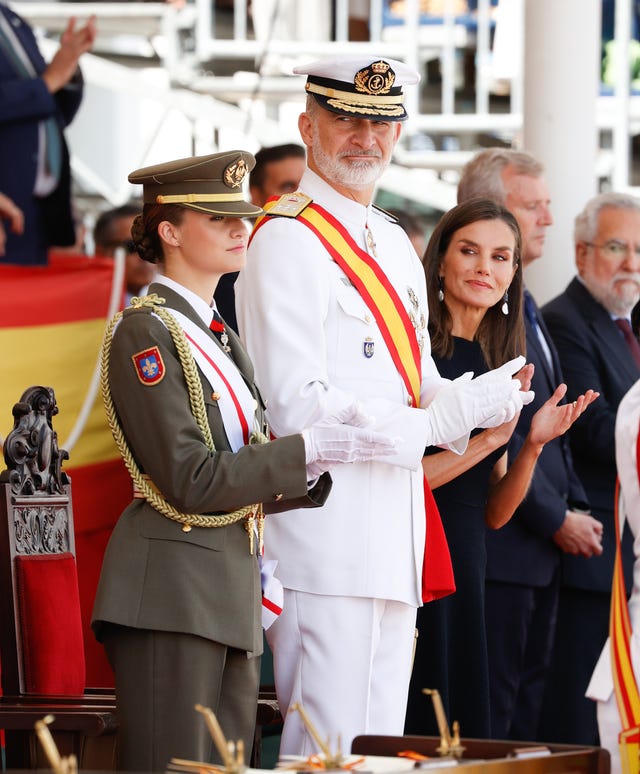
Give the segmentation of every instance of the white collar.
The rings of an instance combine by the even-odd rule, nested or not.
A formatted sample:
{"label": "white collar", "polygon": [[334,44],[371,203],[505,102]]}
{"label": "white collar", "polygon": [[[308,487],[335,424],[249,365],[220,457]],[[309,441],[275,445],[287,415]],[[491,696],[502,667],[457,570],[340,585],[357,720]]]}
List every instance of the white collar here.
{"label": "white collar", "polygon": [[215,303],[213,303],[213,307],[206,303],[200,296],[174,280],[164,275],[158,274],[154,279],[154,283],[164,285],[174,291],[190,304],[207,327],[209,327],[213,318],[213,311],[215,307]]}
{"label": "white collar", "polygon": [[299,185],[299,190],[317,200],[325,208],[334,214],[339,215],[340,220],[347,220],[359,227],[364,228],[370,218],[372,205],[366,206],[340,194],[325,180],[312,170],[307,168],[304,173]]}

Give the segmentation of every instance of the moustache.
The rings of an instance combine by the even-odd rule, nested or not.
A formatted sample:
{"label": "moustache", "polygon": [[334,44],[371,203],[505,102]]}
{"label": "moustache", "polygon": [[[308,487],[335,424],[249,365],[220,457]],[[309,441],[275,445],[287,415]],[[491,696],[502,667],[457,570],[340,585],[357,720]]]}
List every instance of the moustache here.
{"label": "moustache", "polygon": [[379,160],[383,157],[380,151],[372,150],[370,151],[358,149],[344,151],[338,154],[338,158],[341,159],[347,157],[361,156],[366,157],[370,159],[372,157]]}
{"label": "moustache", "polygon": [[613,283],[622,282],[628,282],[626,281],[634,282],[640,286],[640,272],[619,272],[614,275],[613,279]]}

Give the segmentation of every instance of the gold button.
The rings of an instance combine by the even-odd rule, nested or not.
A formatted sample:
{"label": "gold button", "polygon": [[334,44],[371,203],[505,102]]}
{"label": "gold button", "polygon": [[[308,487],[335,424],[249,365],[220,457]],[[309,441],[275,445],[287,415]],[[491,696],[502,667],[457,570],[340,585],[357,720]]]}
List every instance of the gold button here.
{"label": "gold button", "polygon": [[214,391],[211,395],[211,399],[214,401],[219,401],[221,397],[220,393],[216,391]]}
{"label": "gold button", "polygon": [[364,320],[366,323],[370,323],[371,322],[371,318],[369,314],[365,315]]}
{"label": "gold button", "polygon": [[282,500],[284,496],[283,493],[279,493],[274,496],[274,500],[277,502],[278,502]]}
{"label": "gold button", "polygon": [[189,533],[192,529],[192,527],[191,526],[187,524],[182,527],[182,531],[185,533]]}
{"label": "gold button", "polygon": [[413,404],[413,399],[410,395],[407,399],[407,404],[408,406],[412,406]]}

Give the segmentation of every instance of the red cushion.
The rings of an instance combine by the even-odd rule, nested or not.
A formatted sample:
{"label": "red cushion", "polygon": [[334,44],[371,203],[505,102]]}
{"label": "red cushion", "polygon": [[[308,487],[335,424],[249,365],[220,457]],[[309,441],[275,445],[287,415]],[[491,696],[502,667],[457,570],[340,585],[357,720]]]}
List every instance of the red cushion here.
{"label": "red cushion", "polygon": [[81,695],[85,688],[85,664],[77,574],[75,560],[71,553],[15,557],[25,686],[27,693],[58,695]]}

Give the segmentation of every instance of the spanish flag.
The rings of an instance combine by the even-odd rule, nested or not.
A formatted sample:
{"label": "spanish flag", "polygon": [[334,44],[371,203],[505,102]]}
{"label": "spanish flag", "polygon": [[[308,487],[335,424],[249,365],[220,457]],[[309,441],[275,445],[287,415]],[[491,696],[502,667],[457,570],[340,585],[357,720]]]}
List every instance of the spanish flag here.
{"label": "spanish flag", "polygon": [[12,408],[27,387],[34,385],[53,387],[60,413],[52,420],[60,448],[70,451],[64,469],[71,479],[77,559],[87,668],[87,685],[91,687],[112,687],[112,673],[101,646],[95,641],[89,623],[104,550],[113,526],[132,495],[131,482],[111,435],[97,385],[98,358],[110,304],[122,305],[122,284],[113,288],[115,263],[112,259],[59,254],[53,254],[47,267],[0,266],[0,437],[5,438],[13,426]]}

